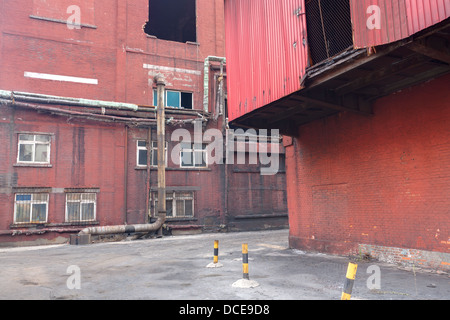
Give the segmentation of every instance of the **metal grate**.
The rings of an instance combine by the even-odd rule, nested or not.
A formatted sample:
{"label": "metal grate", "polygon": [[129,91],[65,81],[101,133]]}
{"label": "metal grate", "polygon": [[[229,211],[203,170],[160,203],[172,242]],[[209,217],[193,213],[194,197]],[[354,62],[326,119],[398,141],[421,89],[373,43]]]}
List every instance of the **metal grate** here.
{"label": "metal grate", "polygon": [[345,50],[353,45],[352,28],[351,22],[350,5],[349,0],[308,0],[306,3],[306,12],[308,36],[308,40],[312,65],[316,64],[333,56]]}
{"label": "metal grate", "polygon": [[49,194],[39,193],[32,193],[28,194],[15,194],[15,206],[14,223],[45,223],[47,220],[48,206]]}

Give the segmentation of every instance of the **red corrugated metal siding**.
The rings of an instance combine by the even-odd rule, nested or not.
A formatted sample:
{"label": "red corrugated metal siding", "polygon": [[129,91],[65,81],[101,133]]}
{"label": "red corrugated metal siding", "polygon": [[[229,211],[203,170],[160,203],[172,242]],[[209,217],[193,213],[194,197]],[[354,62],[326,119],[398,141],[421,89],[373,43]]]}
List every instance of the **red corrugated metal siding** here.
{"label": "red corrugated metal siding", "polygon": [[300,82],[307,65],[306,27],[304,0],[261,0],[257,1],[239,0],[225,0],[226,47],[228,88],[229,119],[230,121],[300,89]]}
{"label": "red corrugated metal siding", "polygon": [[[305,0],[260,0],[256,1],[242,0],[225,0],[225,20],[229,117],[231,121],[294,92],[300,89],[300,79],[306,70],[308,59],[308,51],[306,40]],[[450,17],[450,0],[350,0],[354,43],[355,49],[385,44],[406,38],[417,32],[442,21]],[[367,20],[372,14],[367,8],[373,4],[380,8],[381,28],[370,30],[367,26]]]}
{"label": "red corrugated metal siding", "polygon": [[[351,0],[352,21],[354,30],[354,47],[361,48],[385,44],[403,39],[444,20],[450,16],[450,0]],[[367,28],[367,20],[372,16],[373,12],[368,10],[370,5],[375,5],[379,7],[381,12],[381,29],[371,29]]]}

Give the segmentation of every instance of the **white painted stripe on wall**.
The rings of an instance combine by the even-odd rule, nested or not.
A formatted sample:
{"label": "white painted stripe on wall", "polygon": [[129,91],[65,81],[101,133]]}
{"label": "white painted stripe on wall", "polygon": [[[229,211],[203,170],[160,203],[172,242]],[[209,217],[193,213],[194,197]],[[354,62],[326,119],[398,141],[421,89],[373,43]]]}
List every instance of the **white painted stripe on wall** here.
{"label": "white painted stripe on wall", "polygon": [[153,65],[144,63],[143,66],[144,69],[150,69],[158,71],[167,71],[171,72],[184,73],[197,75],[201,75],[201,71],[195,70],[178,68],[162,66]]}
{"label": "white painted stripe on wall", "polygon": [[89,84],[98,85],[98,79],[86,78],[68,76],[49,74],[42,73],[28,72],[24,72],[24,77],[37,79],[50,80],[57,81],[72,82],[76,83]]}

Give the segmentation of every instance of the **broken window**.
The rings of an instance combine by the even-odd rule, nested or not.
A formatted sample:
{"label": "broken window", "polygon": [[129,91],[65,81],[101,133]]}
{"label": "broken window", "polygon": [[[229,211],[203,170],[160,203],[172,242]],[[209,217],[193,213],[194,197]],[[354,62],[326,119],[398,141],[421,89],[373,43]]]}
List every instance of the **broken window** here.
{"label": "broken window", "polygon": [[[165,103],[166,107],[180,108],[185,109],[193,109],[193,94],[189,92],[185,92],[170,90],[166,90],[165,93]],[[157,105],[157,92],[155,89],[153,92],[153,103],[156,107]]]}
{"label": "broken window", "polygon": [[[166,192],[166,215],[168,218],[185,217],[194,217],[194,192],[188,191],[186,192]],[[158,202],[157,197],[157,193],[153,193],[154,203],[154,207],[155,217],[157,214]]]}
{"label": "broken window", "polygon": [[15,194],[15,202],[14,223],[47,223],[48,206],[49,194],[44,194],[38,193],[34,194]]}
{"label": "broken window", "polygon": [[144,27],[145,34],[155,36],[160,39],[181,42],[196,42],[196,0],[149,0],[149,20]]}
{"label": "broken window", "polygon": [[74,222],[95,221],[96,215],[96,193],[66,193],[66,222]]}
{"label": "broken window", "polygon": [[17,163],[25,163],[46,164],[50,163],[50,146],[51,136],[49,135],[19,134],[18,152]]}
{"label": "broken window", "polygon": [[349,0],[310,0],[306,2],[306,14],[308,34],[308,42],[310,51],[310,55],[313,65],[334,56],[348,48],[353,46],[352,26],[351,21],[350,5]]}

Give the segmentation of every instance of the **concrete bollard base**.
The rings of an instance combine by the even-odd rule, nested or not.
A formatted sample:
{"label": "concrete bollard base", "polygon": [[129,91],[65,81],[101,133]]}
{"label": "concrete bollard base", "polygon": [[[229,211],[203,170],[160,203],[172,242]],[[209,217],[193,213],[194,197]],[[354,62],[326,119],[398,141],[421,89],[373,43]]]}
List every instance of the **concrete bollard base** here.
{"label": "concrete bollard base", "polygon": [[232,284],[232,287],[241,288],[251,288],[258,287],[259,285],[259,283],[253,280],[243,279],[239,279],[241,280],[238,280]]}
{"label": "concrete bollard base", "polygon": [[210,263],[205,267],[208,268],[219,268],[223,267],[223,264],[219,263],[216,263],[212,262]]}

